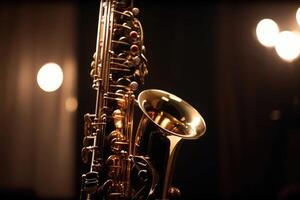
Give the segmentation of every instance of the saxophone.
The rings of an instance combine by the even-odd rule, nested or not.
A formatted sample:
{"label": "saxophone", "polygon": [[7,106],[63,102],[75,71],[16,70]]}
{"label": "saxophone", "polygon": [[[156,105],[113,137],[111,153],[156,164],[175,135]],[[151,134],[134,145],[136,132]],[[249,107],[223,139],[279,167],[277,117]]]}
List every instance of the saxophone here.
{"label": "saxophone", "polygon": [[[180,141],[184,139],[196,139],[203,135],[206,129],[205,123],[201,115],[190,105],[179,97],[164,91],[155,89],[141,91],[136,99],[136,93],[148,73],[145,52],[143,30],[140,22],[137,18],[140,10],[133,5],[133,0],[101,0],[100,5],[96,49],[91,66],[90,75],[92,79],[92,87],[96,92],[95,112],[92,114],[88,113],[84,115],[84,130],[83,147],[81,153],[83,163],[87,164],[88,171],[82,175],[80,199],[130,200],[161,199],[171,199],[180,197],[180,189],[171,186],[173,166]],[[138,124],[134,124],[135,110],[136,104],[140,108],[141,118]]]}

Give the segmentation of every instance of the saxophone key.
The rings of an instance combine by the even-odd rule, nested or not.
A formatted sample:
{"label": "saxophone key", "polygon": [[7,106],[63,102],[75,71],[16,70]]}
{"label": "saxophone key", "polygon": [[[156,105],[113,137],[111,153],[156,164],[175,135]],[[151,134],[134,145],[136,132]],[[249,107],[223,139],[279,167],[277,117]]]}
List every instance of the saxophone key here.
{"label": "saxophone key", "polygon": [[120,177],[122,172],[123,166],[122,161],[120,157],[116,155],[110,155],[108,159],[107,159],[105,163],[108,167],[108,177],[115,179],[121,178]]}
{"label": "saxophone key", "polygon": [[86,163],[84,164],[88,163],[90,155],[90,151],[91,152],[89,148],[85,147],[83,147],[81,151],[81,156],[83,163]]}
{"label": "saxophone key", "polygon": [[131,44],[130,50],[133,55],[137,55],[139,51],[139,49],[138,45],[134,44],[132,46]]}
{"label": "saxophone key", "polygon": [[98,172],[92,171],[82,175],[83,183],[83,190],[90,194],[92,194],[96,192],[99,185],[99,179]]}

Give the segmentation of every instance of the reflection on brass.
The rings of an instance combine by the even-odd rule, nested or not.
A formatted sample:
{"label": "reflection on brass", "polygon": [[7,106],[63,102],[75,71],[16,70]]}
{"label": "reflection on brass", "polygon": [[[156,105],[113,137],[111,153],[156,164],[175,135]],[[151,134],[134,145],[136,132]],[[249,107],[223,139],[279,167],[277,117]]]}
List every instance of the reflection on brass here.
{"label": "reflection on brass", "polygon": [[175,187],[170,187],[168,191],[168,198],[173,199],[179,199],[181,197],[181,193],[179,189]]}
{"label": "reflection on brass", "polygon": [[[93,200],[100,199],[115,200],[180,199],[181,193],[179,189],[171,186],[176,153],[182,140],[190,140],[199,138],[204,134],[206,126],[202,116],[190,105],[182,99],[165,91],[152,89],[142,91],[137,98],[135,93],[143,83],[148,73],[142,25],[138,19],[139,9],[133,6],[133,0],[101,0],[99,9],[98,30],[96,41],[96,48],[91,65],[90,73],[92,81],[92,88],[96,90],[95,113],[84,115],[84,132],[82,152],[82,160],[89,168],[88,172],[82,174],[82,179],[80,199]],[[142,115],[136,128],[134,120],[136,103]]]}

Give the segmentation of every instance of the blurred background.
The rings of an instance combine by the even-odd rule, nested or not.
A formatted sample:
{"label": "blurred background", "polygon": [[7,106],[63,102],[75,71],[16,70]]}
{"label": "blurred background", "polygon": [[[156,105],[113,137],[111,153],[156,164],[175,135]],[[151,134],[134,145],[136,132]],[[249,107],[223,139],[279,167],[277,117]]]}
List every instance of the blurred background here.
{"label": "blurred background", "polygon": [[[296,58],[283,59],[278,53],[290,51],[262,45],[258,39],[256,31],[259,22],[267,17],[277,23],[280,31],[286,30],[300,32],[300,27],[297,23],[296,14],[300,4],[295,1],[248,1],[241,3],[230,1],[181,1],[136,0],[136,5],[141,11],[139,18],[143,26],[147,53],[149,74],[143,89],[155,88],[165,90],[177,95],[191,104],[201,113],[207,124],[207,133],[200,140],[184,142],[176,160],[173,184],[181,189],[183,199],[252,199],[263,197],[270,199],[299,199],[300,191],[300,109],[300,65],[298,57],[300,45],[297,40],[285,46],[291,47],[296,43]],[[22,1],[0,1],[0,199],[78,199],[83,166],[80,156],[83,134],[83,114],[94,111],[95,93],[92,89],[89,73],[96,42],[99,2],[72,0],[35,1],[26,0]],[[64,80],[57,78],[58,88],[48,88],[49,93],[42,90],[37,82],[37,78],[43,76],[41,67],[48,63],[52,66],[61,66]],[[52,73],[62,76],[59,68]],[[55,76],[46,72],[46,78]]]}

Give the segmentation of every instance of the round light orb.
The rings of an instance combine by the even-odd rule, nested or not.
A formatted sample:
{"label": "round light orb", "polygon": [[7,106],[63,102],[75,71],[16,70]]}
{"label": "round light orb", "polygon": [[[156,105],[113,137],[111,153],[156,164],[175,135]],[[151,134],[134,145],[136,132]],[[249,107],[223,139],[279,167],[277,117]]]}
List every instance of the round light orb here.
{"label": "round light orb", "polygon": [[279,33],[279,28],[276,22],[271,19],[262,19],[257,25],[256,30],[256,34],[259,42],[263,45],[267,47],[271,47],[275,46],[276,41]]}
{"label": "round light orb", "polygon": [[296,19],[299,26],[300,26],[300,6],[297,10],[296,15]]}
{"label": "round light orb", "polygon": [[37,74],[37,82],[40,88],[45,91],[48,92],[53,92],[59,88],[62,84],[63,80],[63,72],[61,68],[58,64],[54,63],[47,63],[41,67]]}
{"label": "round light orb", "polygon": [[73,112],[77,110],[78,104],[77,98],[73,97],[68,97],[65,101],[65,109],[70,112]]}
{"label": "round light orb", "polygon": [[279,33],[278,39],[276,43],[275,49],[278,55],[284,60],[290,62],[297,58],[299,56],[300,52],[300,38],[298,34],[294,32],[288,31],[284,31]]}

